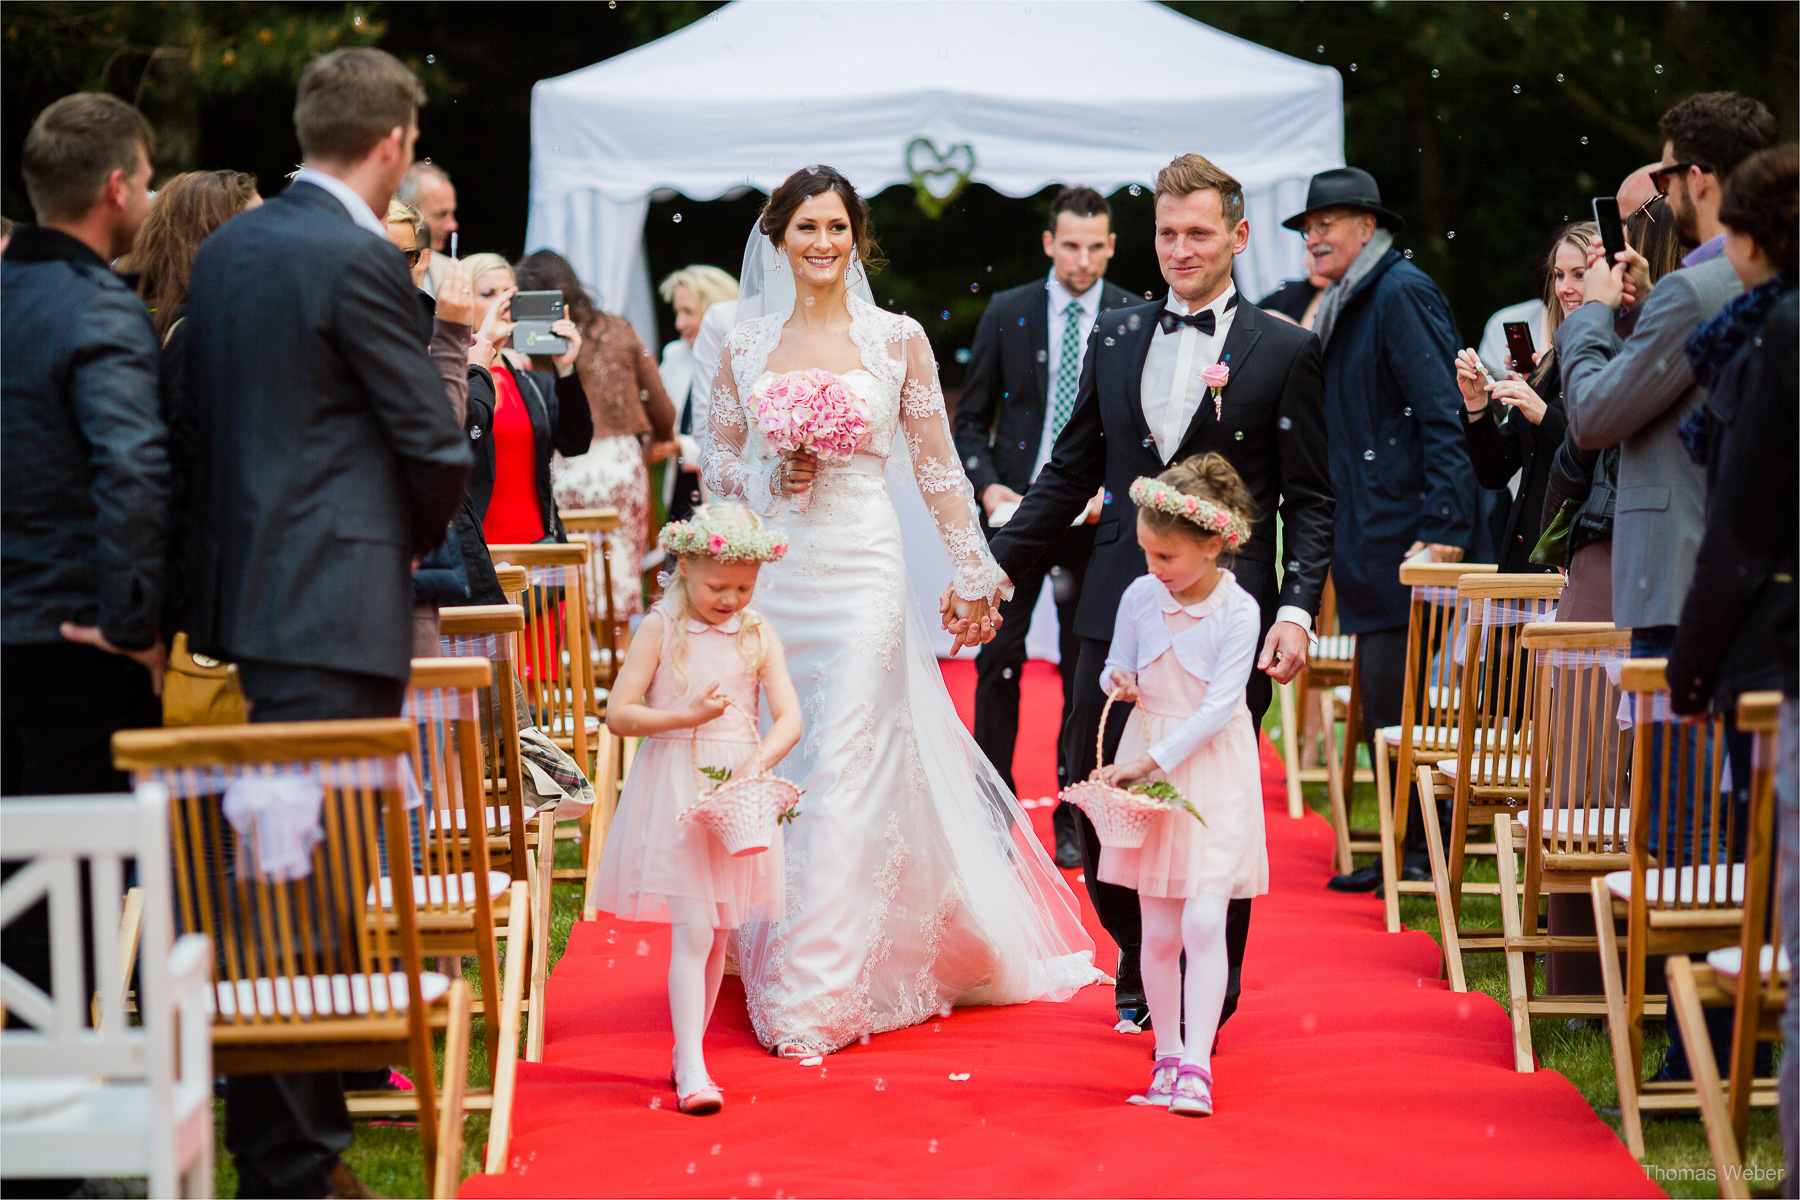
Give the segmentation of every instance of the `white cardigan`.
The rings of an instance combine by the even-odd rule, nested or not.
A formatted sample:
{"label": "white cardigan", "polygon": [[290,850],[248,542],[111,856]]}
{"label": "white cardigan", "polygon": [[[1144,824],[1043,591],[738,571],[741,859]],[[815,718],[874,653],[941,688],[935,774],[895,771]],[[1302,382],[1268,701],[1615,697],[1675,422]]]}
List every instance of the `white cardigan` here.
{"label": "white cardigan", "polygon": [[1167,773],[1226,728],[1243,700],[1255,657],[1261,624],[1260,607],[1228,570],[1207,599],[1184,610],[1200,622],[1176,636],[1170,633],[1163,615],[1184,609],[1155,577],[1146,574],[1132,583],[1121,597],[1113,637],[1099,686],[1110,693],[1112,673],[1116,668],[1133,676],[1172,648],[1179,667],[1208,686],[1201,706],[1147,752]]}

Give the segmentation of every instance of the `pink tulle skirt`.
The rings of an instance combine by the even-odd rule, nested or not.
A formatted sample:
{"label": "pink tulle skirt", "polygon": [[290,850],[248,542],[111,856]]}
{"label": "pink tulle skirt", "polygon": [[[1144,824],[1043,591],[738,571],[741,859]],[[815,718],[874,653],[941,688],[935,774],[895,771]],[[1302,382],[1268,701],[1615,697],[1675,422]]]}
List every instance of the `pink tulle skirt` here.
{"label": "pink tulle skirt", "polygon": [[648,737],[641,743],[622,791],[597,876],[596,907],[628,920],[670,922],[670,899],[701,902],[707,906],[714,928],[730,929],[750,921],[776,921],[784,916],[785,877],[783,847],[779,836],[767,852],[734,859],[712,835],[694,823],[680,820],[678,814],[700,798],[692,760],[703,766],[741,768],[756,748],[751,742],[700,740],[692,757],[686,733],[678,737]]}
{"label": "pink tulle skirt", "polygon": [[[1225,729],[1167,774],[1168,780],[1202,812],[1204,824],[1179,806],[1155,821],[1141,849],[1102,848],[1097,867],[1098,879],[1155,897],[1182,898],[1206,894],[1242,899],[1267,893],[1269,877],[1257,746],[1248,710],[1241,706]],[[1144,755],[1148,747],[1172,731],[1182,719],[1145,712],[1141,704],[1131,712],[1114,761],[1126,762]]]}

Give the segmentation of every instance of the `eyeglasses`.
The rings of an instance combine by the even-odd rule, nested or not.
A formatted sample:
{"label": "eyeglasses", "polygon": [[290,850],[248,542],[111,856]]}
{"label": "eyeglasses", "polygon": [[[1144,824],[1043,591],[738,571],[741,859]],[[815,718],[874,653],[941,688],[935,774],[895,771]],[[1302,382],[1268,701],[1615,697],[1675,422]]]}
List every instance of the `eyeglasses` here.
{"label": "eyeglasses", "polygon": [[424,252],[424,247],[419,247],[403,251],[409,266],[416,266],[420,260]]}
{"label": "eyeglasses", "polygon": [[1306,222],[1301,225],[1298,231],[1305,240],[1309,241],[1315,237],[1325,237],[1335,223],[1349,218],[1341,216],[1328,217]]}
{"label": "eyeglasses", "polygon": [[1658,200],[1663,198],[1661,193],[1654,193],[1623,219],[1627,222],[1641,215],[1654,224],[1656,219],[1650,207]]}
{"label": "eyeglasses", "polygon": [[1673,176],[1682,174],[1691,168],[1696,168],[1707,174],[1714,174],[1713,169],[1701,163],[1688,161],[1665,166],[1651,173],[1650,179],[1659,195],[1667,195]]}

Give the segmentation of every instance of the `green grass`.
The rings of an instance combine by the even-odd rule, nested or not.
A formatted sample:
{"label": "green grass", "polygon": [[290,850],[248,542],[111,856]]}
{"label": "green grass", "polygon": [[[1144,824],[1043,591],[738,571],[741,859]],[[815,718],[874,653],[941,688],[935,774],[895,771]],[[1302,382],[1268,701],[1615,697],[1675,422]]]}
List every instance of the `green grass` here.
{"label": "green grass", "polygon": [[[1603,1023],[1534,1017],[1532,1024],[1533,1043],[1541,1069],[1557,1071],[1571,1082],[1604,1123],[1620,1135],[1617,1084],[1609,1038]],[[1647,1116],[1643,1123],[1646,1152],[1643,1165],[1654,1181],[1673,1197],[1716,1197],[1720,1192],[1711,1178],[1713,1163],[1703,1125],[1697,1113]],[[1754,1109],[1751,1116],[1747,1166],[1778,1172],[1784,1167],[1776,1115],[1773,1109]],[[1503,956],[1492,953],[1465,953],[1462,960],[1469,989],[1491,995],[1505,1010],[1509,1001]],[[1432,896],[1402,894],[1399,911],[1404,927],[1438,936],[1441,926]],[[1501,924],[1497,896],[1469,896],[1463,903],[1464,926],[1497,928]],[[1645,1073],[1647,1078],[1660,1068],[1673,1027],[1651,1020],[1646,1024]],[[1374,785],[1357,784],[1352,799],[1351,827],[1374,828],[1378,822]],[[1467,878],[1491,882],[1498,878],[1494,857],[1481,854],[1468,859]],[[1324,784],[1305,788],[1307,805],[1329,821],[1329,802]],[[1264,725],[1278,744],[1281,731],[1275,705]],[[1545,975],[1541,955],[1533,975],[1534,994],[1542,993]],[[1367,767],[1367,753],[1362,751],[1358,762]]]}
{"label": "green grass", "polygon": [[[353,1143],[342,1157],[372,1192],[385,1197],[426,1197],[428,1177],[415,1127],[356,1120]],[[564,885],[553,892],[550,958],[552,969],[561,956],[579,912],[579,889]],[[224,1144],[224,1102],[215,1100],[215,1196],[228,1197],[237,1195],[237,1173]],[[462,1172],[465,1177],[482,1171],[489,1126],[487,1113],[471,1113],[465,1121]],[[485,1051],[483,1018],[477,1016],[472,1024],[468,1065],[470,1087],[486,1087],[491,1083]],[[575,843],[564,841],[557,845],[557,866],[579,866]],[[443,1065],[443,1034],[434,1035],[434,1069],[441,1080]],[[474,959],[464,959],[464,974],[477,989],[480,985]]]}

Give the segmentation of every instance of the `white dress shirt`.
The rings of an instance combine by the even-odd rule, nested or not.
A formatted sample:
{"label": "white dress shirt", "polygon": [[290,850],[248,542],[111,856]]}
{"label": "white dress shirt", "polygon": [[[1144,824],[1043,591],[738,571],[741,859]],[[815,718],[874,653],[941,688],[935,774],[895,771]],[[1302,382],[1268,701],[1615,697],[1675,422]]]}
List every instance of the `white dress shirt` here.
{"label": "white dress shirt", "polygon": [[386,240],[386,226],[364,199],[347,184],[337,178],[310,167],[302,167],[293,177],[293,183],[309,183],[326,191],[342,203],[355,224]]}
{"label": "white dress shirt", "polygon": [[[1204,371],[1218,362],[1237,309],[1225,307],[1235,294],[1235,286],[1229,282],[1225,290],[1204,308],[1214,312],[1216,330],[1209,336],[1191,327],[1182,327],[1172,334],[1155,329],[1141,378],[1141,395],[1144,414],[1161,459],[1167,464],[1178,450],[1193,419],[1209,392],[1201,377]],[[1167,310],[1187,316],[1187,305],[1170,292],[1165,305]]]}
{"label": "white dress shirt", "polygon": [[1053,426],[1057,387],[1064,365],[1061,360],[1061,348],[1068,320],[1067,309],[1071,302],[1080,306],[1073,319],[1078,322],[1078,349],[1075,362],[1068,365],[1078,382],[1090,336],[1098,319],[1104,288],[1104,280],[1097,280],[1082,296],[1072,296],[1051,271],[1048,282],[1047,363],[1044,424],[1040,439],[1040,448],[1031,476],[1033,482],[1049,460],[1054,446]]}
{"label": "white dress shirt", "polygon": [[[1191,327],[1181,327],[1172,335],[1159,328],[1154,332],[1141,377],[1141,399],[1144,415],[1161,459],[1167,464],[1178,450],[1201,404],[1211,398],[1201,375],[1218,361],[1236,316],[1237,306],[1226,307],[1235,293],[1235,286],[1229,282],[1225,290],[1204,308],[1214,312],[1215,332],[1208,336]],[[1310,614],[1296,606],[1280,606],[1275,621],[1291,622],[1310,632],[1313,624]],[[1180,315],[1187,315],[1187,306],[1170,291],[1164,307]]]}

